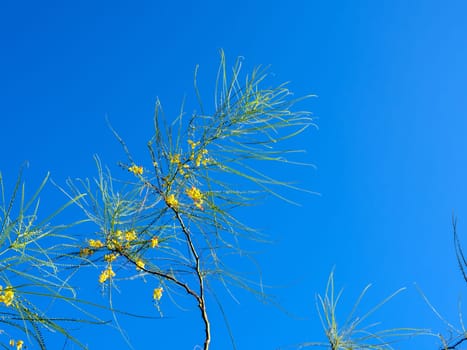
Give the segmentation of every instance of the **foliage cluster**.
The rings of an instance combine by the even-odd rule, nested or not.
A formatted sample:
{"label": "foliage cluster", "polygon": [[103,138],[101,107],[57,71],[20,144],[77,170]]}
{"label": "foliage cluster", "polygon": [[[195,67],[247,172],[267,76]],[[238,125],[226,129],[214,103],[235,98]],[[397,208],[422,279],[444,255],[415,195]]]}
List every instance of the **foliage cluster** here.
{"label": "foliage cluster", "polygon": [[[240,245],[241,240],[261,240],[257,232],[235,218],[235,208],[254,204],[259,196],[268,193],[288,201],[280,189],[298,190],[291,184],[272,177],[261,169],[261,162],[276,162],[286,169],[297,162],[291,159],[297,151],[284,148],[282,144],[314,125],[310,113],[294,109],[297,103],[311,96],[295,99],[285,84],[265,89],[268,73],[260,67],[242,78],[240,59],[229,72],[222,52],[217,78],[213,111],[206,111],[195,83],[195,91],[199,101],[199,110],[186,117],[183,111],[172,122],[165,118],[160,101],[156,103],[153,136],[147,143],[148,159],[136,159],[118,133],[112,129],[126,156],[126,160],[120,164],[120,176],[114,177],[96,156],[97,174],[96,179],[68,180],[66,188],[60,187],[69,201],[45,219],[38,220],[39,196],[48,179],[48,175],[33,195],[28,198],[20,174],[11,194],[7,195],[0,175],[1,194],[0,213],[0,301],[2,330],[0,342],[3,347],[21,349],[27,344],[32,349],[35,344],[43,350],[47,347],[43,332],[57,332],[85,349],[84,344],[74,337],[68,324],[72,322],[100,324],[106,323],[92,312],[97,308],[105,308],[114,314],[114,327],[119,328],[118,315],[122,313],[114,303],[113,292],[123,285],[142,280],[151,285],[152,294],[136,296],[149,299],[163,317],[162,299],[169,299],[176,305],[179,300],[188,298],[196,305],[204,331],[202,339],[204,349],[209,349],[212,335],[207,304],[219,285],[233,295],[232,288],[243,288],[265,298],[261,285],[246,278],[227,263],[234,256],[239,257],[245,254]],[[355,313],[369,286],[364,289],[346,321],[339,326],[336,311],[341,292],[336,293],[331,272],[324,296],[317,296],[317,305],[327,341],[301,344],[297,347],[319,346],[334,350],[349,349],[390,349],[396,338],[430,333],[422,330],[401,328],[380,331],[365,323],[371,315],[400,291],[394,293],[364,315],[357,318]],[[75,275],[90,267],[95,275],[94,281],[108,296],[109,304],[103,307],[82,299],[73,283]],[[52,225],[52,220],[71,204],[77,206],[84,217],[64,225]],[[465,279],[465,261],[455,229],[456,255]],[[462,331],[455,343],[443,341],[443,349],[454,349],[466,339]],[[57,310],[67,310],[71,308],[81,317],[68,318],[55,314]],[[84,227],[82,235],[76,235],[77,227]],[[12,335],[22,334],[21,338]]]}

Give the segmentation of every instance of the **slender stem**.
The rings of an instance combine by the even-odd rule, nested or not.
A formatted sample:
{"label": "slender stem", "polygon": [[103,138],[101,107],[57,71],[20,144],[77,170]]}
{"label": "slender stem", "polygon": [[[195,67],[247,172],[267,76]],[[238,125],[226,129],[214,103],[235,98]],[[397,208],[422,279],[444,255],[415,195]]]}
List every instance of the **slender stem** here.
{"label": "slender stem", "polygon": [[196,292],[191,289],[188,285],[180,281],[173,276],[169,274],[158,271],[152,270],[150,270],[137,264],[131,257],[122,250],[115,249],[117,250],[111,250],[121,255],[127,259],[130,262],[136,266],[142,271],[146,272],[146,273],[158,276],[170,281],[177,285],[186,291],[187,293],[188,294],[192,296],[199,302],[200,298]]}
{"label": "slender stem", "polygon": [[[181,215],[175,208],[171,207],[180,226],[185,236],[190,251],[195,261],[195,269],[199,285],[199,295],[192,290],[185,284],[177,280],[175,277],[158,272],[142,269],[144,271],[155,274],[168,279],[185,289],[185,290],[197,300],[199,309],[201,313],[201,317],[204,323],[205,333],[204,345],[203,350],[209,350],[211,339],[211,335],[210,324],[205,301],[205,290],[203,274],[200,265],[200,259],[192,239],[190,230],[186,225]],[[164,197],[164,193],[155,185],[148,181],[144,181],[146,185],[155,190],[155,192]]]}
{"label": "slender stem", "polygon": [[204,350],[208,350],[210,343],[211,339],[210,324],[207,312],[205,300],[205,293],[204,280],[202,272],[200,266],[200,259],[193,242],[191,238],[191,234],[188,228],[185,224],[183,220],[178,211],[174,210],[177,219],[186,237],[188,245],[193,256],[195,260],[195,269],[198,279],[200,292],[198,302],[198,306],[201,312],[201,316],[203,320],[205,327],[205,333]]}
{"label": "slender stem", "polygon": [[458,345],[459,345],[465,341],[467,340],[467,338],[465,337],[461,339],[454,344],[445,348],[446,349],[456,349]]}

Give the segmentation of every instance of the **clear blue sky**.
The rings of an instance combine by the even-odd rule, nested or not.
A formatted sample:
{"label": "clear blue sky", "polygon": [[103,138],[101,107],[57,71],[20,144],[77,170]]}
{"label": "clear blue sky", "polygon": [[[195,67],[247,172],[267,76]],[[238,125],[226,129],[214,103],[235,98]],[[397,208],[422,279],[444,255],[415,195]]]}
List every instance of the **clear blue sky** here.
{"label": "clear blue sky", "polygon": [[[319,96],[301,106],[312,111],[320,128],[298,138],[296,147],[308,150],[305,159],[316,165],[316,169],[292,170],[288,177],[321,195],[289,194],[303,205],[299,208],[272,199],[247,214],[247,222],[270,235],[277,243],[262,247],[257,259],[262,268],[264,282],[272,286],[278,302],[291,316],[238,291],[239,305],[226,298],[226,311],[239,349],[271,349],[323,338],[314,305],[315,293],[323,291],[329,271],[335,266],[338,286],[344,286],[343,312],[367,283],[375,283],[364,306],[369,307],[401,286],[409,289],[373,318],[389,326],[430,327],[444,331],[412,285],[415,281],[448,319],[456,324],[458,298],[466,289],[457,268],[452,242],[451,213],[457,213],[461,237],[467,246],[467,102],[465,88],[467,80],[467,4],[462,0],[442,1],[301,0],[283,1],[40,1],[2,1],[0,5],[0,106],[1,110],[0,169],[11,185],[22,162],[29,161],[26,179],[31,188],[49,170],[56,182],[63,184],[67,177],[94,177],[93,153],[118,172],[117,162],[126,158],[105,124],[106,115],[136,153],[142,156],[151,130],[155,98],[159,96],[168,115],[175,115],[184,96],[191,96],[194,65],[200,64],[199,80],[204,91],[214,90],[214,77],[218,62],[218,50],[223,48],[231,62],[237,56],[245,57],[246,67],[268,64],[277,84],[287,80],[297,96],[312,93]],[[174,310],[167,300],[166,320],[123,321],[135,348],[193,349],[201,340],[196,310],[185,313]],[[125,347],[115,331],[98,339],[105,329],[85,330],[97,338],[88,340],[92,349]],[[213,349],[228,349],[230,344],[222,320],[213,303]],[[44,212],[63,199],[58,193],[42,200]],[[427,339],[423,348],[438,349],[437,339]],[[411,343],[400,348],[417,348]],[[196,106],[186,106],[189,113]]]}

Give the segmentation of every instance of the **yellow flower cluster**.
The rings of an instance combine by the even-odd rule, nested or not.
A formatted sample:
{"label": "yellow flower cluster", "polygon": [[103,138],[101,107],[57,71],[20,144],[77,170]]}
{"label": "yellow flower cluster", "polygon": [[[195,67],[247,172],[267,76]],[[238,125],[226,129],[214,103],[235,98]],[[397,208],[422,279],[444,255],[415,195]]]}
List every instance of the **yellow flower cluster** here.
{"label": "yellow flower cluster", "polygon": [[103,271],[102,271],[99,277],[99,283],[103,283],[105,282],[109,279],[114,277],[115,275],[114,271],[113,271],[111,266],[110,265]]}
{"label": "yellow flower cluster", "polygon": [[91,255],[95,252],[93,250],[86,247],[87,248],[81,248],[79,254],[80,257],[86,257]]}
{"label": "yellow flower cluster", "polygon": [[125,248],[129,248],[130,247],[130,243],[138,238],[137,236],[137,232],[133,229],[124,232],[121,230],[116,230],[113,235],[113,238],[110,239],[107,244],[109,249],[114,249],[118,250],[122,249],[123,245],[122,243],[126,241]]}
{"label": "yellow flower cluster", "polygon": [[208,151],[205,149],[199,150],[195,158],[195,148],[200,144],[199,140],[198,142],[191,141],[193,140],[188,140],[188,144],[189,143],[191,147],[191,151],[190,160],[194,160],[195,162],[196,167],[198,167],[202,164],[204,166],[206,166],[210,161],[211,160],[207,157]]}
{"label": "yellow flower cluster", "polygon": [[186,178],[190,177],[188,176],[190,175],[186,174],[185,169],[189,169],[191,167],[187,164],[184,164],[181,168],[179,165],[179,172],[180,174],[185,176]]}
{"label": "yellow flower cluster", "polygon": [[186,194],[193,200],[194,204],[198,209],[203,210],[203,206],[202,205],[204,201],[203,198],[204,197],[202,193],[199,189],[194,186],[190,187],[192,188],[186,190]]}
{"label": "yellow flower cluster", "polygon": [[189,145],[190,145],[192,150],[193,150],[200,144],[199,140],[198,142],[191,141],[193,140],[188,140]]}
{"label": "yellow flower cluster", "polygon": [[136,240],[137,238],[136,231],[134,230],[130,230],[125,233],[125,239],[130,242],[131,241]]}
{"label": "yellow flower cluster", "polygon": [[171,194],[167,196],[166,201],[167,205],[172,208],[175,209],[177,209],[179,205],[179,203],[174,194]]}
{"label": "yellow flower cluster", "polygon": [[136,269],[139,270],[140,270],[144,269],[145,265],[144,261],[139,258],[135,261],[136,265]]}
{"label": "yellow flower cluster", "polygon": [[127,169],[135,175],[142,175],[143,173],[143,168],[142,166],[133,165]]}
{"label": "yellow flower cluster", "polygon": [[122,244],[116,239],[110,239],[107,244],[108,249],[113,250],[121,250],[122,248]]}
{"label": "yellow flower cluster", "polygon": [[124,234],[122,230],[116,230],[114,234],[117,239],[119,240],[123,240]]}
{"label": "yellow flower cluster", "polygon": [[161,287],[157,287],[159,288],[155,288],[153,292],[153,298],[155,301],[159,301],[162,297],[163,292],[163,288]]}
{"label": "yellow flower cluster", "polygon": [[170,157],[170,163],[179,165],[181,164],[180,155],[181,154],[175,154]]}
{"label": "yellow flower cluster", "polygon": [[12,348],[13,347],[16,345],[16,350],[20,350],[23,349],[24,341],[20,340],[19,340],[15,342],[14,338],[13,340],[12,338],[9,342],[9,344]]}
{"label": "yellow flower cluster", "polygon": [[6,287],[3,291],[3,287],[1,285],[0,288],[0,302],[3,302],[6,306],[10,306],[13,302],[14,298],[14,294],[15,295],[12,287],[10,286]]}
{"label": "yellow flower cluster", "polygon": [[89,239],[89,246],[93,248],[98,248],[96,249],[104,247],[104,244],[99,240]]}
{"label": "yellow flower cluster", "polygon": [[155,248],[158,247],[159,243],[159,238],[156,236],[155,236],[150,240],[151,242],[151,248]]}
{"label": "yellow flower cluster", "polygon": [[118,254],[108,254],[104,255],[104,260],[109,263],[110,263],[116,260],[118,256]]}
{"label": "yellow flower cluster", "polygon": [[182,164],[182,162],[180,158],[180,154],[175,154],[170,156],[170,163],[172,164],[176,164],[177,166],[177,168],[180,174],[183,175],[187,176],[185,172],[186,169],[189,169],[189,165],[187,164]]}
{"label": "yellow flower cluster", "polygon": [[200,152],[199,152],[196,158],[195,163],[198,168],[201,164],[204,166],[206,166],[210,160],[209,159],[209,158],[205,156],[209,153],[208,152],[206,149],[204,149]]}
{"label": "yellow flower cluster", "polygon": [[[200,167],[201,165],[205,166],[212,161],[209,157],[207,157],[208,152],[205,148],[196,150],[196,146],[197,148],[200,144],[200,140],[196,142],[192,140],[187,140],[188,144],[190,145],[191,151],[189,158],[185,160],[182,159],[180,154],[176,153],[169,156],[169,160],[171,164],[175,164],[179,173],[187,178],[191,175],[186,173],[186,170],[193,166]],[[194,165],[187,164],[188,160],[194,163]]]}

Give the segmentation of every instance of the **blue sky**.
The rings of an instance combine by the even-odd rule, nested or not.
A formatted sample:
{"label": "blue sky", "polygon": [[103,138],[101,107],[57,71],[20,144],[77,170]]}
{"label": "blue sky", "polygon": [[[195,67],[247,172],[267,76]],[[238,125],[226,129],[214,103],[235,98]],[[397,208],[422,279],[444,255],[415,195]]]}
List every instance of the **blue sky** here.
{"label": "blue sky", "polygon": [[[315,93],[317,97],[300,106],[312,111],[320,128],[306,132],[296,140],[296,147],[308,151],[303,157],[317,168],[291,169],[287,177],[321,195],[290,193],[290,198],[303,204],[298,208],[271,198],[244,215],[246,222],[268,234],[276,243],[260,247],[256,256],[264,279],[286,313],[238,290],[239,305],[225,297],[225,308],[239,349],[270,349],[324,338],[314,306],[315,293],[323,291],[329,271],[335,266],[337,285],[344,287],[343,313],[367,283],[375,284],[363,306],[370,307],[403,285],[409,288],[373,318],[390,326],[426,327],[446,331],[429,310],[414,287],[414,281],[449,320],[456,324],[458,299],[466,289],[457,268],[452,241],[451,218],[453,210],[459,218],[460,239],[466,241],[467,203],[467,139],[467,104],[465,96],[467,49],[466,3],[462,1],[315,1],[143,1],[133,2],[119,1],[41,2],[8,0],[0,2],[0,102],[2,126],[0,169],[12,186],[20,165],[27,161],[26,181],[32,188],[48,170],[57,183],[64,184],[66,177],[95,177],[94,153],[117,173],[117,164],[126,157],[105,123],[106,115],[135,153],[143,158],[147,140],[150,136],[155,99],[159,97],[168,116],[175,116],[184,97],[193,102],[193,70],[198,63],[200,87],[210,103],[221,48],[232,64],[237,56],[245,57],[245,71],[259,64],[270,65],[274,83],[288,81],[296,96]],[[190,349],[201,342],[196,310],[181,312],[167,304],[167,319],[150,321],[122,320],[136,348],[150,347]],[[213,302],[213,349],[228,349],[229,341],[222,319]],[[88,340],[91,347],[123,348],[123,340],[110,331],[111,335]],[[42,198],[43,211],[52,210],[56,201],[66,200],[52,190],[49,198]],[[436,338],[420,340],[426,348],[439,348]],[[86,328],[83,333],[98,335],[105,331]],[[187,113],[197,106],[186,104]],[[399,348],[415,348],[411,342]],[[145,308],[128,302],[132,308]]]}

